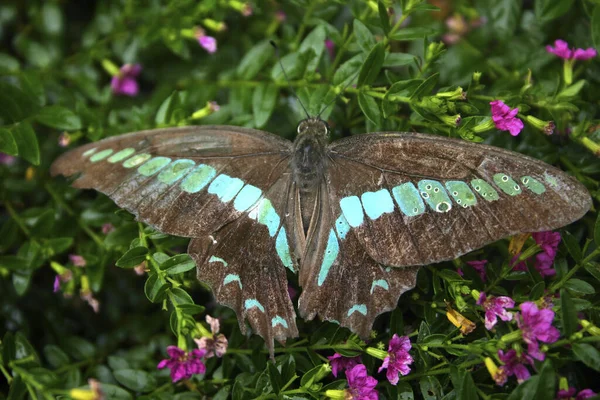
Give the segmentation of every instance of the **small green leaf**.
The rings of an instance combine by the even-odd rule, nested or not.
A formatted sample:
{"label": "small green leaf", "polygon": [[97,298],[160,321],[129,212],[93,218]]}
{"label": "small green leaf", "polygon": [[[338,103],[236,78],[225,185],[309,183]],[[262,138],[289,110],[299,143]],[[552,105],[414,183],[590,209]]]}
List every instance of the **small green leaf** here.
{"label": "small green leaf", "polygon": [[154,377],[148,373],[142,370],[126,369],[119,369],[121,370],[114,371],[113,374],[116,380],[124,386],[132,390],[142,392],[149,392],[153,390],[156,386],[156,381]]}
{"label": "small green leaf", "polygon": [[256,128],[261,128],[266,124],[274,110],[276,105],[279,92],[277,87],[273,84],[265,83],[260,85],[254,90],[252,103],[252,107],[254,118]]}
{"label": "small green leaf", "polygon": [[176,305],[190,304],[194,304],[194,302],[190,295],[184,290],[180,288],[172,288],[170,291],[170,298],[172,302]]}
{"label": "small green leaf", "polygon": [[155,117],[155,122],[159,125],[167,125],[171,123],[178,122],[173,120],[173,115],[175,110],[181,107],[181,101],[180,97],[179,92],[175,91],[163,101],[159,108]]}
{"label": "small green leaf", "polygon": [[267,368],[269,376],[269,380],[275,394],[279,394],[283,385],[282,381],[281,376],[274,363],[268,362],[267,364]]}
{"label": "small green leaf", "polygon": [[4,121],[13,123],[18,122],[35,114],[40,108],[37,98],[33,94],[14,85],[8,83],[4,81],[0,81],[0,116]]}
{"label": "small green leaf", "polygon": [[325,50],[325,42],[326,34],[324,26],[320,25],[311,31],[302,42],[299,48],[299,52],[307,55],[306,73],[315,71],[322,56]]}
{"label": "small green leaf", "polygon": [[576,332],[578,323],[577,312],[574,305],[568,290],[564,289],[560,289],[560,299],[561,307],[560,311],[562,320],[563,335],[567,337],[571,335]]}
{"label": "small green leaf", "polygon": [[264,67],[268,60],[272,58],[273,54],[273,48],[269,42],[270,41],[265,40],[256,45],[246,53],[238,65],[237,72],[239,78],[246,80],[250,80],[256,76]]}
{"label": "small green leaf", "polygon": [[586,80],[580,80],[575,83],[569,86],[560,92],[556,97],[557,100],[567,100],[576,96],[577,96],[583,87],[587,82]]}
{"label": "small green leaf", "polygon": [[80,118],[69,109],[59,106],[49,106],[41,109],[39,113],[35,117],[38,122],[49,127],[64,130],[77,130],[82,128],[81,122]]}
{"label": "small green leaf", "polygon": [[387,8],[384,3],[380,0],[378,2],[378,10],[381,26],[386,36],[388,34],[391,28],[390,25],[390,17]]}
{"label": "small green leaf", "polygon": [[195,268],[195,263],[193,259],[187,254],[180,254],[175,256],[174,256],[165,261],[160,265],[160,269],[166,271],[168,275],[173,275],[185,272]]}
{"label": "small green leaf", "polygon": [[572,345],[573,352],[577,359],[581,361],[589,367],[600,373],[600,352],[593,346],[589,344],[583,343],[576,343]]}
{"label": "small green leaf", "polygon": [[349,340],[342,346],[334,346],[334,351],[340,354],[345,357],[355,357],[363,353],[363,348],[353,340]]}
{"label": "small green leaf", "polygon": [[534,5],[534,9],[535,15],[538,20],[543,23],[549,22],[560,17],[569,11],[569,10],[573,5],[574,0],[536,0]]}
{"label": "small green leaf", "polygon": [[15,73],[19,70],[20,66],[19,61],[11,55],[4,53],[0,53],[0,73]]}
{"label": "small green leaf", "polygon": [[144,290],[146,296],[151,302],[156,303],[161,302],[164,298],[166,291],[169,286],[157,273],[151,273],[145,283]]}
{"label": "small green leaf", "polygon": [[345,86],[349,84],[351,79],[355,77],[361,66],[363,62],[363,54],[358,54],[353,57],[342,64],[337,70],[334,75],[333,80],[333,84],[337,86]]}
{"label": "small green leaf", "polygon": [[365,85],[369,85],[374,82],[377,77],[385,59],[385,51],[383,43],[379,43],[373,47],[366,59],[362,65],[360,71],[357,84],[359,87]]}
{"label": "small green leaf", "polygon": [[362,92],[358,92],[358,99],[359,105],[361,109],[367,118],[375,124],[380,125],[381,115],[379,108],[376,102],[373,97],[367,95]]}
{"label": "small green leaf", "polygon": [[430,36],[438,33],[436,29],[425,27],[413,27],[409,28],[404,28],[399,30],[395,32],[391,35],[391,39],[401,41],[409,41],[413,40],[422,39],[426,37],[426,36]]}
{"label": "small green leaf", "polygon": [[358,19],[354,19],[353,26],[354,33],[357,39],[357,42],[362,51],[366,53],[371,51],[371,50],[377,43],[374,36],[368,28]]}
{"label": "small green leaf", "polygon": [[566,231],[562,238],[564,243],[573,259],[578,262],[583,259],[583,255],[581,249],[577,240],[570,232]]}
{"label": "small green leaf", "polygon": [[22,122],[15,125],[12,131],[13,137],[18,147],[19,152],[19,156],[35,165],[39,165],[40,161],[40,152],[37,137],[29,122]]}
{"label": "small green leaf", "polygon": [[395,67],[409,65],[413,63],[416,59],[414,55],[406,53],[387,53],[384,60],[383,67]]}
{"label": "small green leaf", "polygon": [[93,358],[96,352],[96,348],[92,343],[87,340],[77,336],[65,337],[62,346],[64,350],[74,358],[78,360],[88,360]]}
{"label": "small green leaf", "polygon": [[178,304],[177,307],[180,310],[184,313],[193,316],[201,313],[205,311],[205,307],[195,304]]}
{"label": "small green leaf", "polygon": [[598,213],[598,216],[595,223],[594,232],[594,240],[597,246],[600,246],[600,213]]}
{"label": "small green leaf", "polygon": [[69,358],[67,354],[61,349],[55,345],[46,345],[44,348],[44,354],[49,363],[52,367],[56,368],[60,367],[69,363]]}
{"label": "small green leaf", "polygon": [[57,35],[61,33],[63,28],[63,19],[60,8],[57,4],[50,2],[44,2],[41,10],[42,22],[41,27],[47,35]]}
{"label": "small green leaf", "polygon": [[0,152],[15,156],[18,155],[18,149],[17,144],[15,140],[11,131],[4,128],[0,128]]}
{"label": "small green leaf", "polygon": [[579,296],[592,294],[596,293],[594,287],[590,284],[580,279],[572,278],[565,283],[564,287],[572,292],[573,295]]}
{"label": "small green leaf", "polygon": [[592,38],[596,49],[600,49],[600,3],[594,7],[590,25],[592,33]]}
{"label": "small green leaf", "polygon": [[420,84],[416,90],[411,94],[411,99],[415,99],[430,94],[437,84],[439,77],[439,73],[435,73]]}
{"label": "small green leaf", "polygon": [[117,400],[131,400],[132,398],[131,394],[122,388],[118,386],[102,382],[101,385],[101,389],[106,399]]}
{"label": "small green leaf", "polygon": [[148,248],[141,246],[137,246],[127,251],[122,257],[117,260],[116,265],[121,268],[132,268],[138,265],[146,260],[146,256],[148,253]]}
{"label": "small green leaf", "polygon": [[295,79],[300,77],[303,73],[309,56],[315,53],[307,52],[303,53],[295,52],[286,55],[281,58],[281,62],[283,69],[277,62],[273,67],[271,71],[271,79],[276,82],[284,80],[285,76],[282,70],[285,70],[289,79]]}

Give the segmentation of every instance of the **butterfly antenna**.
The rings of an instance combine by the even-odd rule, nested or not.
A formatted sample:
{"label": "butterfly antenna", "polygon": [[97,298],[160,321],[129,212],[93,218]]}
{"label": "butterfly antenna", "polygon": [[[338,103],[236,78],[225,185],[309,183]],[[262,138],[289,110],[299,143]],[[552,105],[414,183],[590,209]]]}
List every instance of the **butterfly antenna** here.
{"label": "butterfly antenna", "polygon": [[291,84],[290,80],[285,70],[279,53],[279,49],[275,42],[271,40],[270,43],[274,48],[276,53],[277,58],[282,71],[291,91],[295,97],[298,101],[308,118],[311,118],[307,110],[296,93],[294,89]]}
{"label": "butterfly antenna", "polygon": [[359,71],[354,74],[354,76],[350,80],[348,84],[346,84],[340,92],[334,98],[334,99],[324,106],[322,110],[318,113],[317,118],[320,118],[321,114],[328,108],[337,101],[337,100],[345,91],[352,83],[360,71]]}

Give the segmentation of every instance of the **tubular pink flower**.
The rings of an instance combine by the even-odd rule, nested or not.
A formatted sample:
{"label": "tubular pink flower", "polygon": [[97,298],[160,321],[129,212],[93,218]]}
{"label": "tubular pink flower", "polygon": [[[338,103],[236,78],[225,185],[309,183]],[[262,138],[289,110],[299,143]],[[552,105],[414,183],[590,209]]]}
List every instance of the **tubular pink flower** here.
{"label": "tubular pink flower", "polygon": [[205,35],[203,35],[198,38],[199,45],[204,48],[208,53],[213,54],[217,51],[217,40],[213,37]]}
{"label": "tubular pink flower", "polygon": [[112,92],[117,95],[136,96],[139,91],[139,86],[135,78],[140,74],[142,67],[138,64],[126,64],[121,67],[118,75],[113,76],[111,83]]}
{"label": "tubular pink flower", "polygon": [[508,131],[513,136],[517,136],[523,128],[523,122],[515,116],[518,114],[518,108],[512,109],[499,99],[494,101],[490,102],[491,108],[492,119],[497,129]]}
{"label": "tubular pink flower", "polygon": [[547,52],[554,54],[559,57],[565,59],[569,59],[571,58],[573,54],[571,50],[570,50],[567,42],[559,39],[554,42],[554,47],[547,45],[546,48]]}

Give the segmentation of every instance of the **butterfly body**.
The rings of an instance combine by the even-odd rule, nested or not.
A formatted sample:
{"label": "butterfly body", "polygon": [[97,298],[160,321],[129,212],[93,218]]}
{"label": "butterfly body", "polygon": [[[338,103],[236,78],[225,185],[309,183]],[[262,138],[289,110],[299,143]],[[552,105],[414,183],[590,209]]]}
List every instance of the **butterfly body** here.
{"label": "butterfly body", "polygon": [[73,186],[98,189],[144,222],[165,233],[192,238],[188,250],[198,267],[198,278],[210,285],[218,302],[235,309],[243,332],[247,319],[255,332],[264,337],[272,352],[274,339],[281,341],[298,335],[294,308],[288,293],[286,271],[297,273],[303,290],[298,302],[298,313],[306,319],[319,318],[339,323],[366,338],[377,315],[395,308],[400,295],[414,286],[418,266],[449,260],[511,234],[556,229],[581,217],[591,206],[591,196],[579,182],[557,169],[537,160],[499,148],[424,134],[388,132],[360,135],[329,143],[327,124],[315,117],[299,123],[297,139],[292,143],[267,132],[229,126],[202,126],[151,130],[113,137],[72,150],[53,163],[51,174],[80,175]]}

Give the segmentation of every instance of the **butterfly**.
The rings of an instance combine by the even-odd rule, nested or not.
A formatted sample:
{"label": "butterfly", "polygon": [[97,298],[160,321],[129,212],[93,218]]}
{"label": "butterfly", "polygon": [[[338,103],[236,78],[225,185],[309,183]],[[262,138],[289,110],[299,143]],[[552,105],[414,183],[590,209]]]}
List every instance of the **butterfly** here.
{"label": "butterfly", "polygon": [[97,189],[134,214],[139,220],[167,234],[191,238],[188,251],[196,263],[198,279],[209,284],[218,302],[235,310],[242,333],[247,319],[254,332],[263,337],[273,355],[274,342],[298,336],[295,311],[288,292],[286,273],[298,273],[302,292],[297,304],[300,316],[309,321],[317,316],[345,327],[366,338],[377,315],[395,308],[401,294],[414,287],[419,266],[450,260],[502,238],[518,233],[553,230],[581,218],[591,206],[591,196],[580,182],[548,164],[520,154],[495,147],[427,134],[388,132],[358,135],[329,143],[329,126],[318,117],[300,121],[294,143],[264,131],[231,126],[195,126],[149,130],[112,137],[71,150],[58,158],[51,167],[52,175],[78,176],[72,186]]}

